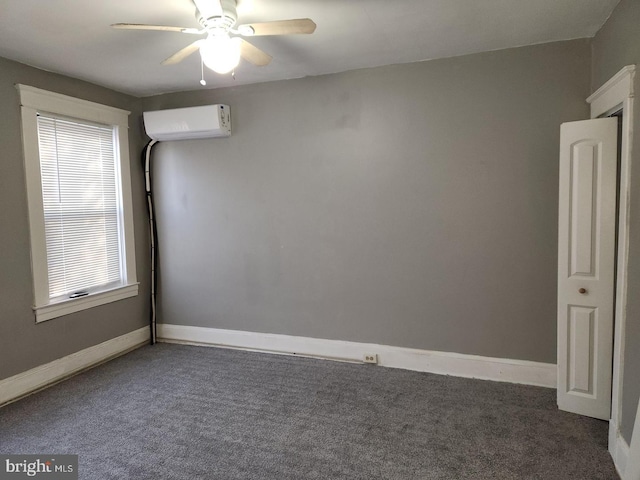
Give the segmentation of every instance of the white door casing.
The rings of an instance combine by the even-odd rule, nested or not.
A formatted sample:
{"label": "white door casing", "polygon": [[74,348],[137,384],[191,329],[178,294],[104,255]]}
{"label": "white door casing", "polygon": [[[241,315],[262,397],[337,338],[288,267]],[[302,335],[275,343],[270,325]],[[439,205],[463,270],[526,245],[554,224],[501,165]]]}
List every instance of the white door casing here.
{"label": "white door casing", "polygon": [[635,419],[635,422],[629,451],[628,460],[623,478],[625,480],[640,480],[640,402],[639,402]]}
{"label": "white door casing", "polygon": [[629,445],[620,432],[622,415],[623,382],[625,374],[624,364],[626,329],[626,309],[628,293],[628,275],[630,208],[631,182],[630,183],[631,155],[633,148],[634,116],[634,103],[635,65],[626,65],[587,99],[591,112],[590,117],[596,119],[620,111],[622,115],[620,154],[618,237],[616,290],[614,329],[613,368],[611,418],[609,423],[609,451],[618,471],[623,475],[629,453]]}
{"label": "white door casing", "polygon": [[606,118],[566,123],[561,126],[560,157],[558,259],[558,407],[563,410],[606,420],[610,418],[614,299],[614,277],[616,212],[617,118]]}

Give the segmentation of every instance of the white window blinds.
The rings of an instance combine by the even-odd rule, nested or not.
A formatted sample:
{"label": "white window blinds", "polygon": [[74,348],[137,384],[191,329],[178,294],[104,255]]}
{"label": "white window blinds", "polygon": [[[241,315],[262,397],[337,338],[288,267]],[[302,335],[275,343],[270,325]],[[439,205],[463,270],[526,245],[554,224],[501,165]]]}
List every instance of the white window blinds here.
{"label": "white window blinds", "polygon": [[117,136],[114,127],[100,125],[39,114],[37,121],[45,224],[45,234],[48,269],[49,297],[54,298],[111,284],[115,286],[123,283],[122,262],[121,210],[117,170]]}

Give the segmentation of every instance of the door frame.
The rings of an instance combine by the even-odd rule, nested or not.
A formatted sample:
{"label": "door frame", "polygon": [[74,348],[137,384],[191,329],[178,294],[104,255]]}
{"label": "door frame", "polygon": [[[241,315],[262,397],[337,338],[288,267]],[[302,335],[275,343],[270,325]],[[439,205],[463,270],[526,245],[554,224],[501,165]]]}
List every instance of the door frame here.
{"label": "door frame", "polygon": [[[640,435],[635,435],[634,433],[631,443],[628,457],[629,461],[626,466],[624,474],[624,480],[637,480],[640,476]],[[634,427],[634,432],[640,432],[640,402],[639,400]]]}
{"label": "door frame", "polygon": [[620,427],[624,366],[628,265],[630,204],[629,200],[631,191],[630,178],[631,156],[633,135],[634,82],[636,66],[630,65],[624,67],[586,100],[590,105],[592,119],[607,116],[622,110],[621,154],[620,171],[618,233],[616,290],[615,304],[611,419],[609,423],[609,451],[620,474],[624,474],[630,448],[620,433]]}

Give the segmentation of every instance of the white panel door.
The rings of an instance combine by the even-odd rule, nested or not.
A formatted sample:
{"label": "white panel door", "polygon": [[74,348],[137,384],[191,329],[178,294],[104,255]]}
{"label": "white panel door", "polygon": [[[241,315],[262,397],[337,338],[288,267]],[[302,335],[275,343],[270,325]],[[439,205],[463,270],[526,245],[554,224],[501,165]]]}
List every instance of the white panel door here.
{"label": "white panel door", "polygon": [[614,279],[616,214],[617,118],[606,118],[566,123],[561,126],[559,205],[558,294],[558,405],[560,409],[592,417],[608,420],[610,416],[614,305]]}

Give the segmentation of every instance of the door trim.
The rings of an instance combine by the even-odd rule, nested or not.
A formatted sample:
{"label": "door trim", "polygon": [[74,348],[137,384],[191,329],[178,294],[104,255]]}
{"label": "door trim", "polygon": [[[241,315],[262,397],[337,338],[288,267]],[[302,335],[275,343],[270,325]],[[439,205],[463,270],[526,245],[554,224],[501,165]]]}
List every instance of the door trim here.
{"label": "door trim", "polygon": [[624,365],[627,289],[629,230],[630,171],[633,134],[633,117],[635,64],[624,67],[586,100],[591,106],[591,118],[597,118],[622,110],[621,155],[619,195],[620,199],[618,225],[617,269],[614,327],[613,373],[612,382],[612,404],[609,434],[609,451],[615,461],[620,429]]}
{"label": "door trim", "polygon": [[[624,480],[635,480],[640,478],[640,435],[634,435],[631,441],[628,456],[628,463],[626,464]],[[634,432],[640,432],[640,401],[639,401],[634,428]]]}

